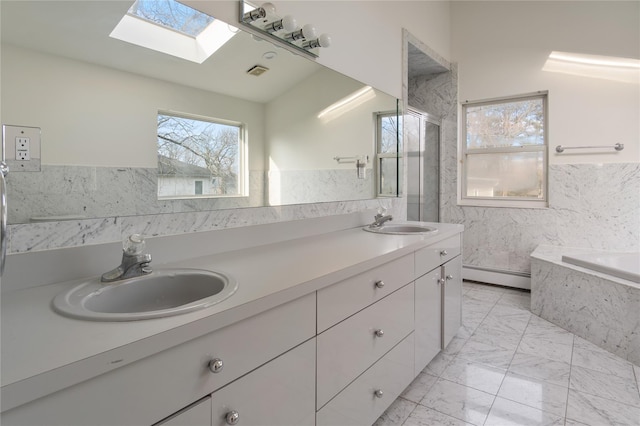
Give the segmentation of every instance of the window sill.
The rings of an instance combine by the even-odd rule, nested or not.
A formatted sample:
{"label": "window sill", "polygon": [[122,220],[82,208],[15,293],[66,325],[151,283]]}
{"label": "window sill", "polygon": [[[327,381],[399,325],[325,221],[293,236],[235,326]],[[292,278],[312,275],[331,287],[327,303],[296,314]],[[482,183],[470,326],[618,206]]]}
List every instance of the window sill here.
{"label": "window sill", "polygon": [[473,207],[496,208],[512,208],[535,209],[549,209],[548,201],[504,200],[461,199],[457,199],[457,205],[461,207]]}

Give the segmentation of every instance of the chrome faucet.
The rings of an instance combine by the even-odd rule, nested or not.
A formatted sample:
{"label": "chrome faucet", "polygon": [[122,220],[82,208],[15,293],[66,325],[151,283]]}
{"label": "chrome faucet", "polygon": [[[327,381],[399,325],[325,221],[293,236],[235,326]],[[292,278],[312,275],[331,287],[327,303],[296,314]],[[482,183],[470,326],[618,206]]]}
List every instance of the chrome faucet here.
{"label": "chrome faucet", "polygon": [[140,234],[131,234],[123,243],[123,250],[122,261],[120,265],[114,269],[103,274],[101,278],[101,282],[112,282],[148,274],[152,272],[152,268],[150,267],[151,255],[143,253],[145,242],[143,238]]}
{"label": "chrome faucet", "polygon": [[393,219],[392,215],[385,215],[381,212],[380,212],[376,214],[374,218],[374,222],[369,226],[373,228],[378,228],[382,226],[385,222],[393,220]]}

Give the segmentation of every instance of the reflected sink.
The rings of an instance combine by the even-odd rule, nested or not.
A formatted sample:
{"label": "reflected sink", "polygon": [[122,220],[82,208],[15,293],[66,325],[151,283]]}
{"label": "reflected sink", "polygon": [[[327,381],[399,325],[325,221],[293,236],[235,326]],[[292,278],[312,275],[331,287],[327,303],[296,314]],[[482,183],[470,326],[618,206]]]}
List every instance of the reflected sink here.
{"label": "reflected sink", "polygon": [[85,282],[55,297],[53,301],[53,309],[62,315],[81,319],[97,321],[130,321],[173,316],[209,307],[226,299],[234,293],[238,286],[235,279],[220,273],[195,269],[168,269],[155,271],[150,274],[111,283],[102,283],[99,277]]}
{"label": "reflected sink", "polygon": [[423,222],[385,222],[381,227],[373,227],[369,225],[363,228],[365,231],[377,233],[399,235],[423,235],[436,233],[438,229]]}

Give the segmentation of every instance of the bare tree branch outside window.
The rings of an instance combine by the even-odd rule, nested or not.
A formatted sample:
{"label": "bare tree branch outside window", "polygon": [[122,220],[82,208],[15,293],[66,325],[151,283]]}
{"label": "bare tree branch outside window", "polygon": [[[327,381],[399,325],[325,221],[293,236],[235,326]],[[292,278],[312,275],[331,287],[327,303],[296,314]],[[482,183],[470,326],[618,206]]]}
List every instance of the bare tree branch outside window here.
{"label": "bare tree branch outside window", "polygon": [[224,124],[174,116],[158,114],[157,136],[159,165],[159,196],[167,196],[194,195],[195,187],[191,182],[206,177],[208,182],[207,188],[203,189],[202,194],[211,196],[222,195],[240,195],[239,177],[240,173],[240,126]]}

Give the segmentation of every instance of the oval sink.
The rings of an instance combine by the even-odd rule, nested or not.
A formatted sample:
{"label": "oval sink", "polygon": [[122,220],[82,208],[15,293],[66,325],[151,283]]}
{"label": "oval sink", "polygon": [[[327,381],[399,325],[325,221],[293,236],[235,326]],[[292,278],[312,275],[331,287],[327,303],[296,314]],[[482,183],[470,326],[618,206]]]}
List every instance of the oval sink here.
{"label": "oval sink", "polygon": [[150,274],[111,283],[102,283],[99,277],[92,279],[56,296],[53,301],[54,310],[63,315],[75,318],[98,321],[129,321],[165,317],[181,314],[209,307],[230,297],[237,290],[237,282],[229,276],[215,272],[193,269],[169,269],[155,271]]}
{"label": "oval sink", "polygon": [[422,235],[435,233],[439,230],[433,226],[429,226],[422,222],[401,222],[399,223],[387,222],[379,227],[373,227],[369,225],[363,228],[365,231],[384,234],[405,235],[416,235],[414,234]]}

